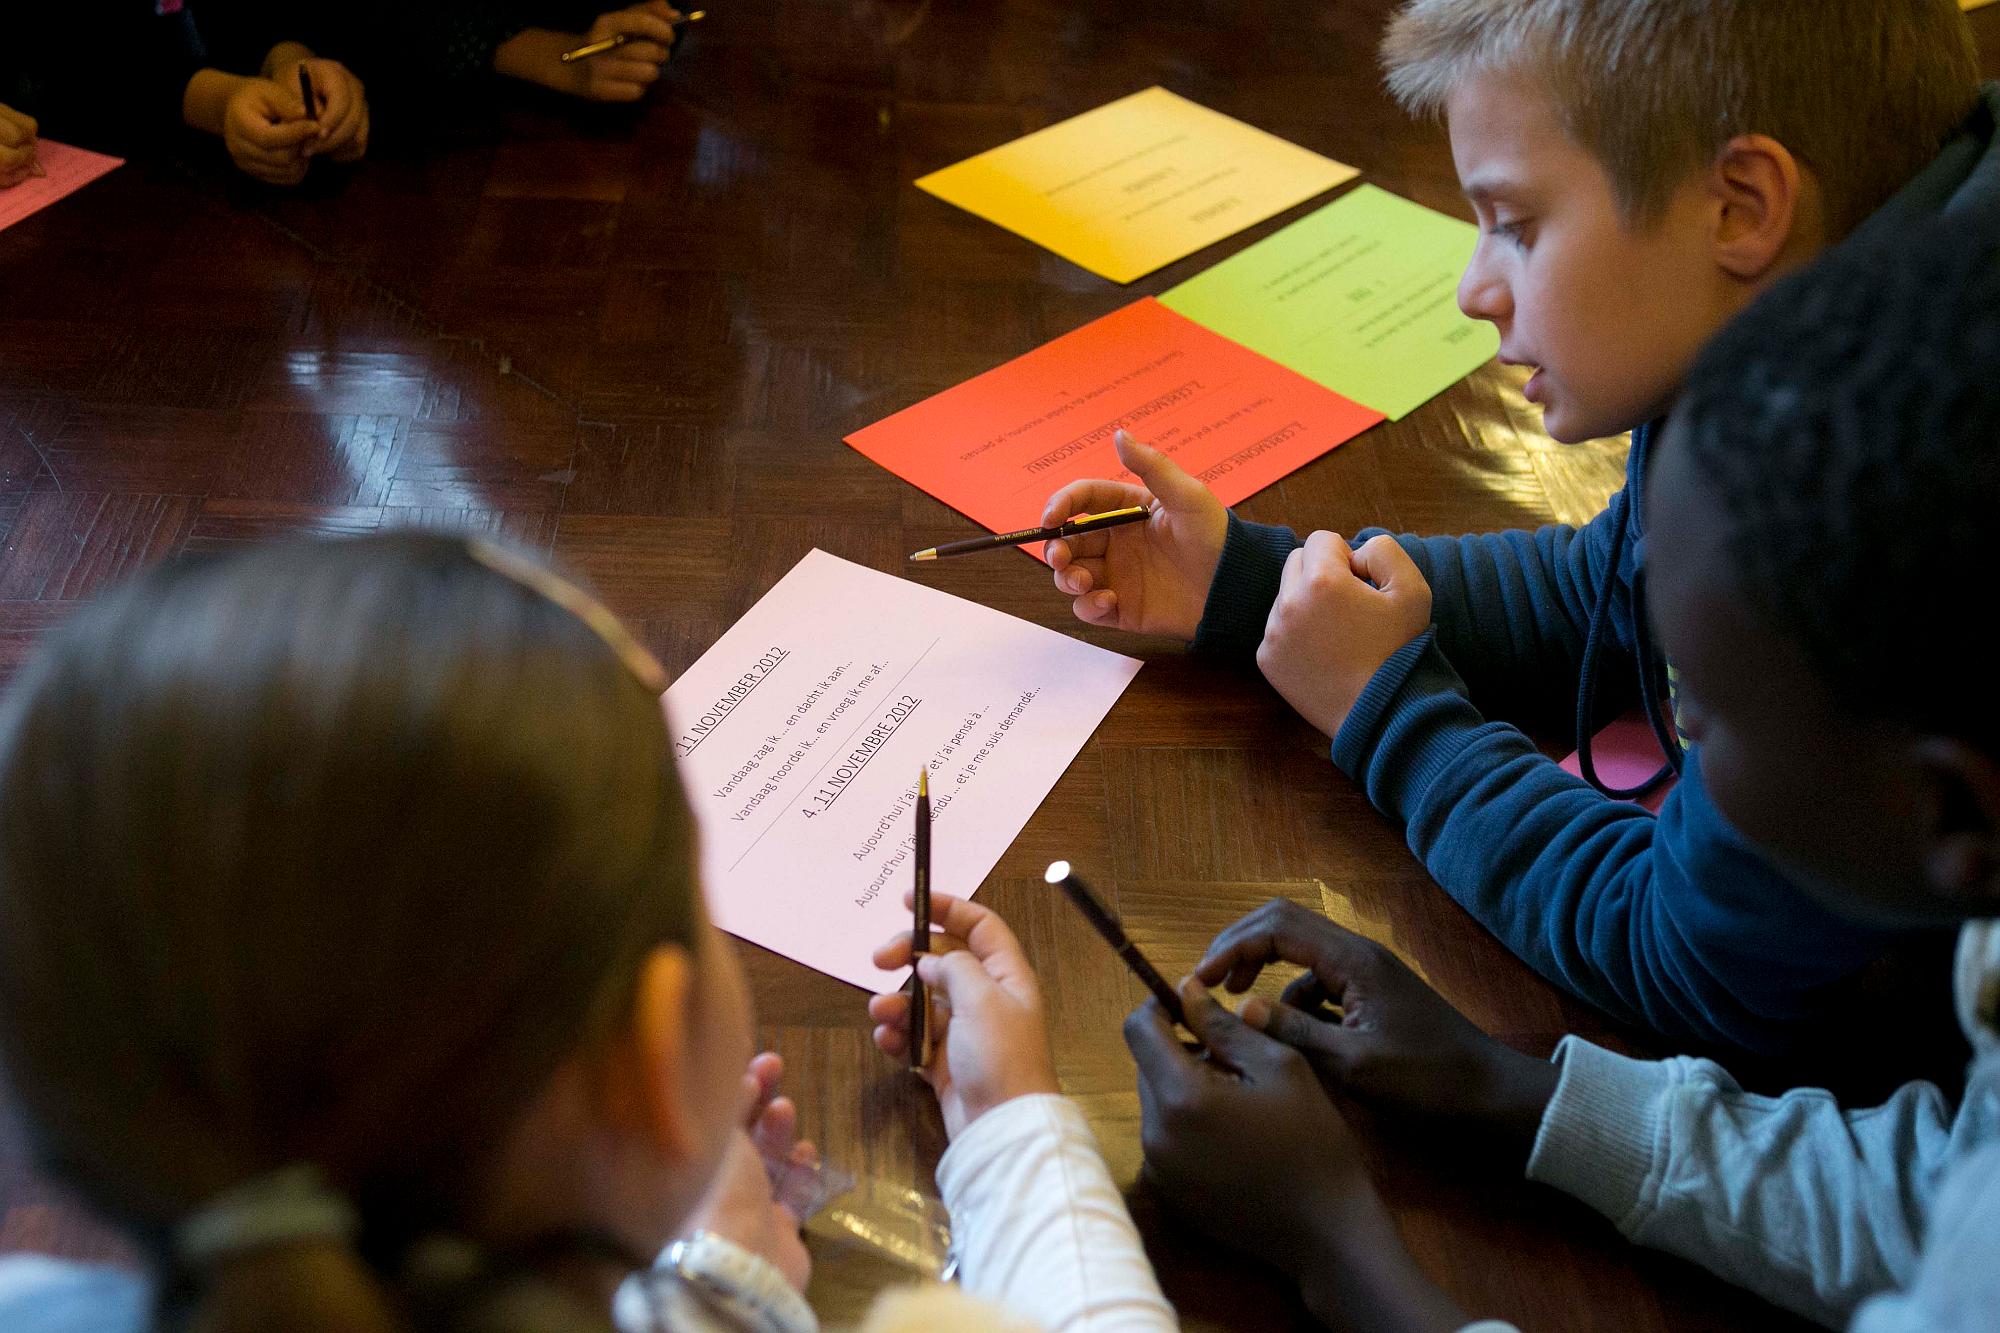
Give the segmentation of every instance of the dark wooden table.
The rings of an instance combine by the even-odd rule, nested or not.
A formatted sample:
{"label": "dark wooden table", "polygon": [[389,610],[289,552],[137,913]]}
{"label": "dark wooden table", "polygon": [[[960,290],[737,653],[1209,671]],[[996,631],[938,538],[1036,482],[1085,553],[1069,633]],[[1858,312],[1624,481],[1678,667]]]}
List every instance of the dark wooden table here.
{"label": "dark wooden table", "polygon": [[[841,435],[1206,267],[1324,201],[1305,205],[1128,287],[1118,287],[912,188],[923,173],[1154,82],[1362,169],[1367,181],[1464,217],[1443,132],[1407,121],[1382,94],[1373,54],[1386,0],[1248,4],[729,0],[691,38],[655,99],[635,114],[513,98],[491,123],[399,145],[388,127],[366,167],[280,196],[247,185],[207,158],[132,164],[0,239],[0,673],[78,602],[150,560],[301,531],[348,533],[410,523],[505,533],[581,573],[678,670],[813,546],[899,573],[907,550],[973,532],[968,521],[845,448]],[[1294,898],[1391,945],[1480,1024],[1537,1053],[1569,1030],[1647,1050],[1533,976],[1444,896],[1326,755],[1326,745],[1259,680],[1078,626],[1038,565],[1010,557],[936,567],[925,579],[1013,613],[1148,657],[1149,664],[980,891],[1020,931],[1050,990],[1060,1074],[1092,1119],[1121,1181],[1139,1167],[1133,1072],[1118,1029],[1138,990],[1037,875],[1056,856],[1089,867],[1141,943],[1169,972],[1189,967],[1218,928],[1273,894]],[[1418,1257],[1469,1307],[1539,1329],[1775,1328],[1788,1321],[1683,1264],[1631,1250],[1594,1214],[1498,1174],[1471,1172],[1422,1138],[1373,1136],[1382,1184]],[[1623,442],[1554,446],[1511,374],[1490,366],[1400,423],[1379,427],[1247,502],[1247,515],[1308,528],[1467,531],[1589,519],[1621,480]],[[930,1099],[870,1048],[859,992],[746,945],[765,1040],[788,1056],[809,1131],[849,1168],[907,1182],[927,1175],[944,1143]],[[1271,1274],[1195,1242],[1140,1191],[1133,1200],[1167,1288],[1190,1328],[1278,1329],[1305,1321]],[[0,1247],[111,1253],[104,1237],[0,1152]],[[831,1317],[853,1312],[882,1272],[824,1245],[813,1296]],[[1975,16],[1992,68],[2000,51],[1998,10]]]}

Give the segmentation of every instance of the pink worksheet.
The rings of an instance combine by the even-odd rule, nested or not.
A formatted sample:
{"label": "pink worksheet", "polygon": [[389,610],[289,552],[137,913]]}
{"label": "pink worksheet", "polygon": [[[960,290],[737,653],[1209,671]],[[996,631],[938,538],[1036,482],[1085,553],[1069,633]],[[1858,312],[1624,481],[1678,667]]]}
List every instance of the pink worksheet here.
{"label": "pink worksheet", "polygon": [[[1592,744],[1593,765],[1600,780],[1614,789],[1629,789],[1648,781],[1665,762],[1659,743],[1643,715],[1635,712],[1617,719],[1595,734]],[[1676,783],[1669,779],[1647,795],[1631,802],[1657,813]],[[1580,754],[1573,753],[1560,762],[1560,767],[1577,777],[1582,778]]]}
{"label": "pink worksheet", "polygon": [[928,767],[933,819],[933,886],[966,897],[976,890],[1137,672],[1142,663],[963,599],[812,550],[672,686],[664,699],[669,729],[700,832],[702,868],[710,911],[720,927],[866,990],[889,990],[908,975],[876,970],[869,955],[910,920],[901,898],[912,881],[915,794],[920,770]]}
{"label": "pink worksheet", "polygon": [[30,178],[13,187],[0,191],[0,231],[10,227],[123,164],[121,159],[44,139],[39,141],[36,158],[46,175]]}

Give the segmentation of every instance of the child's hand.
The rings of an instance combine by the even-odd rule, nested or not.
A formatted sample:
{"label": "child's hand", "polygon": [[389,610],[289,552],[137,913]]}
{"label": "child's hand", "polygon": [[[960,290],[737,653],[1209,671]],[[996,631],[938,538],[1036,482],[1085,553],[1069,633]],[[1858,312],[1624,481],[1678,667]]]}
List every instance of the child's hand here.
{"label": "child's hand", "polygon": [[1223,1244],[1266,1258],[1296,1277],[1322,1265],[1358,1223],[1384,1216],[1352,1133],[1300,1052],[1245,1025],[1190,979],[1179,987],[1189,1028],[1217,1058],[1205,1061],[1185,1047],[1157,1000],[1149,1000],[1126,1019],[1123,1033],[1137,1065],[1146,1175],[1187,1221]]}
{"label": "child's hand", "polygon": [[[948,1134],[954,1138],[987,1110],[1020,1096],[1059,1091],[1038,982],[1013,933],[999,916],[986,907],[948,895],[932,893],[933,918],[945,934],[933,936],[932,951],[918,959],[917,968],[926,985],[942,992],[934,1006],[934,1056],[924,1075],[936,1092]],[[873,996],[868,1007],[877,1047],[893,1057],[908,1055],[909,1001],[905,991]],[[887,970],[908,966],[911,958],[910,935],[905,931],[874,952],[874,965]]]}
{"label": "child's hand", "polygon": [[1144,483],[1143,487],[1115,481],[1088,480],[1073,482],[1051,495],[1040,521],[1046,528],[1076,515],[1151,504],[1156,512],[1145,522],[1048,542],[1046,551],[1058,589],[1073,596],[1073,612],[1085,622],[1132,631],[1193,639],[1222,552],[1227,530],[1227,510],[1204,484],[1184,471],[1164,453],[1138,442],[1121,429],[1113,437],[1120,461]]}
{"label": "child's hand", "polygon": [[0,189],[10,188],[29,178],[36,170],[38,146],[38,123],[32,118],[0,103]]}
{"label": "child's hand", "polygon": [[810,1277],[811,1258],[799,1234],[800,1221],[775,1200],[763,1159],[749,1134],[740,1129],[733,1132],[721,1166],[702,1200],[688,1219],[687,1231],[704,1230],[724,1238],[769,1261],[802,1294]]}
{"label": "child's hand", "polygon": [[[370,127],[370,112],[363,83],[340,62],[322,57],[282,60],[272,65],[269,77],[283,89],[299,89],[298,69],[302,66],[309,73],[318,105],[303,109],[300,114],[317,124],[317,133],[303,149],[307,157],[324,156],[342,164],[360,160],[367,150]],[[301,95],[295,94],[292,100],[302,105]]]}
{"label": "child's hand", "polygon": [[798,1233],[801,1221],[774,1198],[766,1159],[810,1165],[819,1159],[815,1145],[797,1137],[797,1109],[790,1099],[776,1093],[784,1065],[779,1055],[768,1051],[753,1058],[745,1074],[745,1100],[748,1107],[742,1127],[734,1136],[710,1189],[688,1219],[686,1231],[705,1230],[726,1238],[770,1261],[801,1294],[810,1277],[810,1257]]}
{"label": "child's hand", "polygon": [[667,63],[676,34],[672,23],[682,15],[664,0],[651,0],[600,15],[576,46],[624,34],[629,39],[616,49],[562,67],[570,82],[565,90],[589,100],[612,102],[637,102],[660,76],[662,67]]}
{"label": "child's hand", "polygon": [[1224,985],[1232,994],[1246,991],[1264,967],[1279,960],[1311,969],[1288,985],[1279,1004],[1254,995],[1242,1004],[1242,1019],[1249,1025],[1301,1052],[1327,1084],[1389,1109],[1473,1124],[1501,1133],[1526,1157],[1556,1084],[1556,1066],[1515,1051],[1480,1031],[1383,946],[1346,930],[1320,914],[1286,900],[1272,900],[1225,929],[1211,945],[1193,974],[1204,985]]}
{"label": "child's hand", "polygon": [[231,157],[243,172],[272,185],[291,186],[303,180],[310,162],[306,151],[319,132],[316,122],[304,118],[300,92],[295,86],[289,89],[268,78],[245,78],[230,92],[223,110],[222,136]]}
{"label": "child's hand", "polygon": [[1330,737],[1336,734],[1375,673],[1395,654],[1430,625],[1432,593],[1417,566],[1392,538],[1380,535],[1353,551],[1339,534],[1314,532],[1289,558],[1255,660],[1269,682],[1304,718]]}

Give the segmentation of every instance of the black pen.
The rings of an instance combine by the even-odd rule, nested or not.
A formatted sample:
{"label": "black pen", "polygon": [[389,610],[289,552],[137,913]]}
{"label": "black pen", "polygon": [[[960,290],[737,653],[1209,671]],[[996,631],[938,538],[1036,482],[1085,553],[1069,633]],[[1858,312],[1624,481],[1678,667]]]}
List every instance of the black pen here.
{"label": "black pen", "polygon": [[920,562],[1056,539],[1143,521],[1152,515],[1150,506],[1132,506],[1093,515],[1078,515],[1057,525],[959,541],[917,551],[909,556],[910,562]]}
{"label": "black pen", "polygon": [[932,1055],[933,1033],[930,991],[916,971],[916,959],[930,951],[931,919],[931,821],[926,768],[921,769],[916,800],[914,862],[912,953],[912,974],[908,983],[910,1003],[910,1063],[912,1068],[928,1068]]}
{"label": "black pen", "polygon": [[1045,882],[1059,887],[1132,971],[1148,988],[1175,1024],[1186,1028],[1186,1017],[1180,996],[1173,987],[1129,939],[1118,919],[1072,871],[1069,862],[1060,860],[1050,864],[1045,873]]}
{"label": "black pen", "polygon": [[317,121],[318,113],[316,94],[309,72],[305,64],[301,62],[297,67],[298,79],[306,118]]}

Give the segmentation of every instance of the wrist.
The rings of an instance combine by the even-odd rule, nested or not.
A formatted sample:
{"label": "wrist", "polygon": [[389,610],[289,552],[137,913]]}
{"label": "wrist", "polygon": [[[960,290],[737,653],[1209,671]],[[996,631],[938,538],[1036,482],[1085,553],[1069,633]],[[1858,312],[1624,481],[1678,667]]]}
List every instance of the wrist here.
{"label": "wrist", "polygon": [[955,1117],[957,1125],[947,1123],[948,1137],[955,1138],[983,1116],[1006,1104],[1028,1096],[1060,1094],[1060,1087],[1052,1070],[1042,1073],[1007,1080],[1004,1084],[990,1088],[962,1090],[957,1100],[959,1114]]}
{"label": "wrist", "polygon": [[1560,1070],[1550,1061],[1522,1054],[1495,1040],[1488,1039],[1480,1092],[1476,1100],[1480,1120],[1497,1133],[1524,1168],[1559,1080]]}
{"label": "wrist", "polygon": [[1338,1200],[1315,1220],[1310,1258],[1293,1271],[1302,1299],[1317,1320],[1329,1327],[1454,1333],[1470,1321],[1459,1306],[1422,1271],[1408,1251],[1390,1214],[1370,1185],[1364,1192]]}
{"label": "wrist", "polygon": [[262,77],[276,81],[279,71],[314,58],[314,53],[304,44],[293,41],[284,41],[276,44],[267,53],[260,68]]}
{"label": "wrist", "polygon": [[533,83],[559,91],[571,91],[568,68],[561,63],[561,54],[584,43],[583,35],[540,28],[527,28],[496,47],[493,59],[493,70],[498,75]]}
{"label": "wrist", "polygon": [[192,76],[183,91],[183,121],[191,128],[218,135],[223,133],[227,106],[230,100],[240,88],[254,81],[251,76],[232,75],[213,68],[204,68]]}

